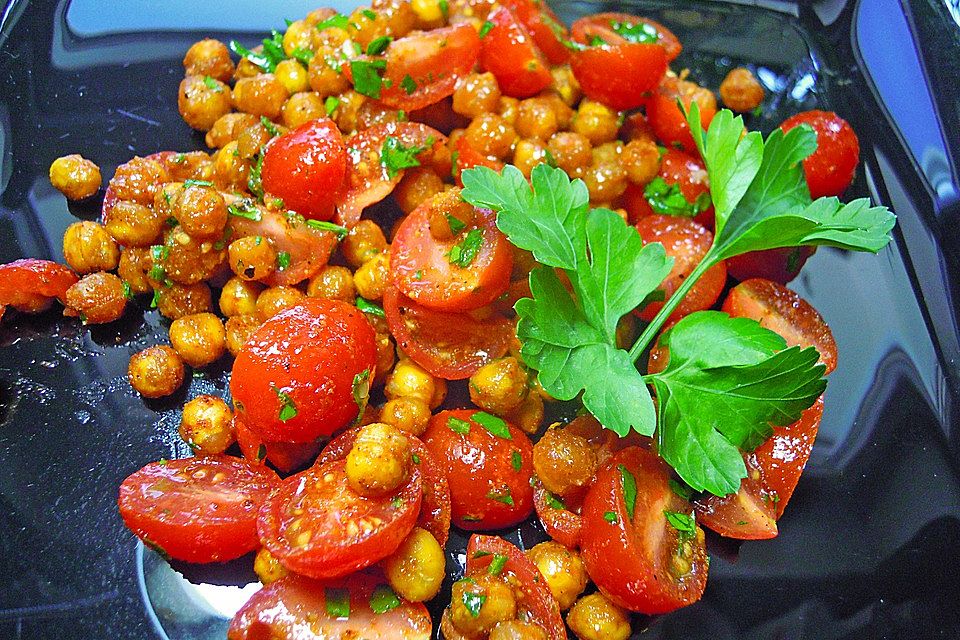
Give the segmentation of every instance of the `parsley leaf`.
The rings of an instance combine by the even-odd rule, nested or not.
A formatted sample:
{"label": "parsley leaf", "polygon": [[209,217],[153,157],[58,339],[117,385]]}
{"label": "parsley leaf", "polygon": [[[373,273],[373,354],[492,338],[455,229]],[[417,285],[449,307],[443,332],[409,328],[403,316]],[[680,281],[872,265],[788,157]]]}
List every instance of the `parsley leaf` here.
{"label": "parsley leaf", "polygon": [[348,619],[350,615],[350,594],[348,589],[327,587],[324,591],[325,607],[329,615],[336,619]]}
{"label": "parsley leaf", "polygon": [[383,308],[363,298],[358,296],[355,302],[357,308],[364,313],[374,315],[385,319],[385,312]]}
{"label": "parsley leaf", "polygon": [[245,218],[254,221],[260,221],[262,217],[261,211],[252,203],[247,200],[241,200],[228,206],[228,213],[233,216]]}
{"label": "parsley leaf", "polygon": [[479,36],[482,40],[496,25],[491,21],[487,20],[482,25],[479,31]]}
{"label": "parsley leaf", "polygon": [[405,146],[396,136],[387,136],[381,148],[380,161],[386,170],[389,177],[394,178],[401,170],[420,166],[418,155],[434,145],[434,141],[428,137],[423,146]]}
{"label": "parsley leaf", "polygon": [[503,571],[509,559],[508,556],[501,554],[494,554],[487,568],[489,575],[496,576],[500,575]]}
{"label": "parsley leaf", "polygon": [[333,28],[346,29],[349,25],[349,17],[345,15],[338,13],[316,24],[316,28],[318,31],[322,31],[328,28]]}
{"label": "parsley leaf", "polygon": [[696,535],[696,522],[694,516],[683,513],[668,511],[664,510],[664,515],[670,525],[677,530],[681,538],[692,537]]}
{"label": "parsley leaf", "polygon": [[327,221],[308,219],[304,222],[309,228],[322,231],[327,231],[333,233],[341,240],[349,234],[349,229],[340,225]]}
{"label": "parsley leaf", "polygon": [[416,91],[418,87],[416,81],[408,74],[400,81],[400,86],[404,91],[407,95],[411,95]]}
{"label": "parsley leaf", "polygon": [[390,36],[381,36],[372,40],[368,45],[366,51],[367,55],[378,55],[384,52],[389,45],[394,39]]}
{"label": "parsley leaf", "polygon": [[289,252],[281,251],[277,253],[277,268],[281,271],[289,267],[291,261],[291,257]]}
{"label": "parsley leaf", "polygon": [[620,464],[617,468],[621,475],[622,488],[625,506],[628,518],[631,522],[633,520],[636,506],[637,492],[637,486],[635,477],[624,465]]}
{"label": "parsley leaf", "polygon": [[381,584],[376,587],[370,597],[370,607],[373,612],[377,614],[382,614],[390,611],[400,606],[401,602],[398,596],[390,586],[386,584]]}
{"label": "parsley leaf", "polygon": [[297,416],[298,412],[295,404],[293,400],[288,394],[271,384],[271,388],[277,396],[281,406],[277,416],[281,422],[286,422]]}
{"label": "parsley leaf", "polygon": [[503,439],[512,440],[512,436],[506,423],[503,419],[488,413],[481,411],[476,411],[471,416],[471,420],[485,428],[490,433],[495,436]]}
{"label": "parsley leaf", "polygon": [[351,60],[350,65],[354,86],[356,92],[371,98],[378,99],[381,97],[381,91],[383,83],[382,73],[386,68],[386,61],[382,59],[374,60]]}
{"label": "parsley leaf", "polygon": [[658,32],[653,26],[641,21],[635,23],[631,22],[622,22],[614,20],[610,22],[611,28],[618,34],[630,42],[648,44],[656,44],[658,40]]}
{"label": "parsley leaf", "polygon": [[447,420],[447,426],[453,431],[459,434],[464,435],[468,434],[470,430],[470,422],[450,415]]}
{"label": "parsley leaf", "polygon": [[644,196],[655,214],[693,217],[709,207],[711,203],[709,193],[703,193],[692,203],[687,200],[677,183],[668,184],[664,178],[657,176],[644,188]]}
{"label": "parsley leaf", "polygon": [[478,618],[480,614],[480,611],[488,596],[482,594],[478,594],[470,591],[464,591],[462,595],[462,602],[467,610],[473,618]]}
{"label": "parsley leaf", "polygon": [[449,262],[454,265],[464,268],[469,267],[478,254],[483,242],[483,232],[479,229],[472,229],[465,234],[462,240],[453,246],[447,255]]}
{"label": "parsley leaf", "polygon": [[328,96],[325,100],[324,105],[325,113],[329,118],[335,112],[338,107],[340,103],[340,98],[333,96]]}

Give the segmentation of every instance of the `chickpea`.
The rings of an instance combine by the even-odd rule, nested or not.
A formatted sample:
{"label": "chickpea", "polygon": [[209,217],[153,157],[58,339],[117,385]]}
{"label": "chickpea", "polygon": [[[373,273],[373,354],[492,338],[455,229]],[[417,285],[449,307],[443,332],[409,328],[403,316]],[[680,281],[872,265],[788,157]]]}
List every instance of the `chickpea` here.
{"label": "chickpea", "polygon": [[228,318],[225,326],[227,348],[232,355],[236,356],[249,339],[257,330],[261,325],[261,321],[259,316],[254,314],[245,314],[233,316]]}
{"label": "chickpea", "polygon": [[569,64],[555,66],[551,68],[551,74],[553,78],[553,88],[567,106],[572,107],[577,104],[582,96],[582,92],[579,83],[575,77]]}
{"label": "chickpea", "polygon": [[95,222],[89,221],[80,221],[72,224],[66,229],[63,240],[63,249],[66,262],[73,270],[81,274],[85,274],[101,271],[110,271],[117,267],[119,260],[119,250],[114,240],[103,226]]}
{"label": "chickpea", "polygon": [[277,286],[266,289],[258,296],[257,303],[257,311],[260,318],[265,321],[284,310],[300,303],[305,297],[303,293],[295,288],[287,286]]}
{"label": "chickpea", "polygon": [[470,146],[484,156],[495,157],[501,160],[507,158],[513,148],[517,135],[513,126],[504,118],[496,114],[488,113],[476,117],[467,127],[464,135]]}
{"label": "chickpea", "polygon": [[488,640],[549,640],[546,632],[542,627],[530,622],[525,622],[518,620],[511,620],[498,623],[490,633]]}
{"label": "chickpea", "polygon": [[519,101],[518,99],[502,95],[498,102],[496,113],[500,115],[507,124],[513,126],[516,121],[518,113]]}
{"label": "chickpea", "polygon": [[631,632],[629,613],[612,602],[599,592],[585,596],[576,602],[570,610],[566,620],[569,627],[580,640],[628,640]]}
{"label": "chickpea", "polygon": [[525,177],[529,178],[535,166],[542,163],[547,162],[547,154],[546,147],[540,141],[533,139],[523,139],[518,142],[514,153],[513,164],[523,173]]}
{"label": "chickpea", "polygon": [[311,297],[320,297],[353,303],[356,297],[352,273],[345,267],[327,265],[317,274],[310,279],[307,288],[307,295]]}
{"label": "chickpea", "polygon": [[105,211],[104,224],[106,230],[115,241],[121,245],[130,247],[135,246],[148,246],[155,243],[159,239],[164,228],[165,218],[162,211],[158,215],[154,209],[134,202],[119,201]]}
{"label": "chickpea", "polygon": [[[376,337],[377,356],[375,384],[382,384],[391,370],[396,360],[395,353],[395,346],[387,329],[382,330],[377,330]],[[368,320],[372,317],[368,315]]]}
{"label": "chickpea", "polygon": [[49,169],[49,178],[52,186],[70,200],[80,200],[96,194],[101,185],[101,175],[98,165],[78,154],[72,154],[55,159]]}
{"label": "chickpea", "polygon": [[343,93],[350,88],[350,83],[343,73],[341,67],[342,63],[339,58],[339,53],[336,46],[322,45],[310,61],[308,67],[308,81],[311,88],[322,98]]}
{"label": "chickpea", "polygon": [[551,100],[544,97],[535,97],[520,101],[515,126],[517,133],[524,138],[532,138],[545,141],[558,131],[559,127],[557,112]]}
{"label": "chickpea", "polygon": [[248,181],[250,166],[244,159],[240,157],[237,141],[231,141],[219,150],[214,157],[214,173],[218,186],[225,190],[246,190]]}
{"label": "chickpea", "polygon": [[203,76],[191,75],[183,79],[180,84],[178,94],[178,107],[180,115],[187,124],[194,129],[202,131],[208,131],[220,117],[231,111],[230,87],[215,79]]}
{"label": "chickpea", "polygon": [[321,118],[326,116],[326,110],[324,101],[317,93],[305,90],[294,94],[284,103],[281,113],[281,121],[287,128],[295,128],[309,121]]}
{"label": "chickpea", "polygon": [[579,175],[592,161],[592,156],[590,142],[584,135],[573,132],[561,132],[552,136],[547,143],[547,148],[557,166],[572,176]]}
{"label": "chickpea", "polygon": [[737,112],[748,112],[758,107],[762,104],[765,94],[764,88],[748,68],[739,67],[731,70],[719,86],[720,97],[724,105]]}
{"label": "chickpea", "polygon": [[[485,574],[472,575],[469,579],[461,579],[453,584],[450,609],[452,622],[455,628],[463,634],[471,638],[484,637],[499,623],[515,619],[517,614],[516,597],[511,587],[496,577]],[[468,609],[464,601],[464,594],[473,594],[477,596],[485,597],[476,614]]]}
{"label": "chickpea", "polygon": [[170,327],[169,336],[172,345],[181,357],[188,365],[197,368],[210,364],[221,357],[225,349],[225,331],[222,321],[212,313],[201,313],[184,316],[173,321]]}
{"label": "chickpea", "polygon": [[423,602],[431,599],[438,593],[445,575],[445,556],[442,548],[431,533],[416,526],[404,540],[396,551],[382,562],[384,573],[390,585],[398,595],[411,602]]}
{"label": "chickpea", "polygon": [[622,156],[622,165],[630,182],[639,186],[644,186],[654,179],[659,172],[661,159],[658,147],[653,140],[643,138],[630,141],[624,146]]}
{"label": "chickpea", "polygon": [[192,185],[185,188],[176,201],[176,205],[173,209],[174,216],[184,232],[197,239],[215,240],[222,237],[228,217],[227,207],[222,196],[214,189],[198,185]]}
{"label": "chickpea", "polygon": [[528,373],[516,358],[510,356],[490,362],[482,367],[469,378],[469,393],[472,402],[482,409],[498,415],[505,415],[517,407],[527,395],[528,389]]}
{"label": "chickpea", "polygon": [[271,239],[261,236],[248,236],[232,241],[228,247],[230,267],[237,276],[247,280],[262,280],[273,274],[277,267],[277,251],[273,248]]}
{"label": "chickpea", "polygon": [[351,37],[359,46],[365,50],[369,43],[381,36],[390,35],[385,16],[381,12],[373,11],[368,7],[360,6],[351,13],[347,30]]}
{"label": "chickpea", "polygon": [[556,494],[563,495],[574,489],[587,486],[591,481],[598,466],[597,454],[586,439],[569,429],[559,428],[550,428],[533,447],[533,465],[536,474],[546,489]]}
{"label": "chickpea", "polygon": [[410,359],[402,359],[397,364],[394,369],[387,377],[384,392],[388,399],[404,397],[416,398],[429,404],[432,402],[436,388],[436,379]]}
{"label": "chickpea", "polygon": [[[243,78],[252,77],[262,73],[262,68],[245,57],[243,57],[238,61],[234,75],[235,80]],[[254,53],[262,53],[263,49],[262,45],[257,45],[250,50]]]}
{"label": "chickpea", "polygon": [[373,9],[382,15],[385,21],[388,33],[396,38],[404,37],[416,27],[417,17],[410,3],[405,0],[373,0],[372,5]]}
{"label": "chickpea", "polygon": [[183,153],[176,153],[169,156],[163,161],[170,181],[179,182],[189,179],[198,180],[207,180],[212,174],[211,156],[202,150]]}
{"label": "chickpea", "polygon": [[360,266],[354,274],[354,285],[359,295],[369,300],[381,300],[390,281],[389,270],[389,252],[385,251],[378,254]]}
{"label": "chickpea", "polygon": [[[318,32],[316,36],[318,51],[323,47],[329,47],[336,49],[346,44],[350,38],[350,34],[344,29],[332,26],[329,26]],[[319,12],[323,11],[326,14],[319,18],[317,22],[327,19],[336,14],[330,9],[318,9],[310,14],[319,16]],[[310,21],[308,15],[308,22]]]}
{"label": "chickpea", "polygon": [[260,116],[264,116],[272,120],[279,117],[283,104],[289,96],[285,86],[272,74],[262,74],[252,77],[239,79],[234,86],[232,95],[234,104],[237,110]]}
{"label": "chickpea", "polygon": [[404,432],[417,436],[422,435],[426,430],[431,414],[429,404],[421,399],[412,397],[397,397],[386,402],[380,413],[380,421],[394,426]]}
{"label": "chickpea", "polygon": [[600,203],[607,203],[622,195],[626,189],[627,183],[626,172],[620,161],[601,160],[588,168],[584,173],[582,177],[588,189],[591,202]]}
{"label": "chickpea", "polygon": [[127,283],[132,293],[141,294],[151,291],[151,284],[147,277],[147,273],[152,265],[149,248],[140,247],[128,247],[121,252],[117,272],[122,281]]}
{"label": "chickpea", "polygon": [[259,283],[248,281],[238,277],[231,277],[224,285],[219,298],[219,307],[224,316],[228,317],[247,314],[256,314],[256,300],[263,288]]}
{"label": "chickpea", "polygon": [[218,249],[211,243],[195,239],[178,227],[169,232],[160,260],[155,262],[162,267],[165,278],[180,284],[191,285],[223,275],[227,270],[225,266],[227,254],[226,250]]}
{"label": "chickpea", "polygon": [[601,103],[585,98],[580,104],[577,112],[572,122],[573,131],[585,136],[592,144],[596,145],[615,140],[619,129],[618,113]]}
{"label": "chickpea", "polygon": [[445,17],[440,5],[440,0],[412,0],[411,5],[412,9],[420,23],[421,28],[426,29],[436,28],[443,25]]}
{"label": "chickpea", "polygon": [[583,563],[578,553],[569,549],[554,541],[548,541],[539,544],[528,550],[526,554],[533,564],[539,569],[562,611],[569,609],[586,587],[588,579]]}
{"label": "chickpea", "polygon": [[526,397],[515,410],[510,413],[508,417],[510,421],[527,434],[534,434],[539,430],[544,418],[544,399],[540,392],[535,393],[528,393]]}
{"label": "chickpea", "polygon": [[358,120],[360,111],[367,98],[356,92],[351,90],[343,92],[340,96],[340,100],[333,115],[335,122],[342,132],[349,133],[358,130]]}
{"label": "chickpea", "polygon": [[307,69],[296,59],[291,58],[282,61],[277,64],[275,71],[276,78],[289,95],[307,91],[310,89]]}
{"label": "chickpea", "polygon": [[350,488],[359,495],[367,497],[381,497],[394,493],[410,478],[412,461],[410,441],[405,434],[392,425],[381,423],[373,423],[363,427],[359,432],[352,448],[347,456],[345,469]]}
{"label": "chickpea", "polygon": [[154,203],[157,194],[165,183],[170,181],[166,168],[159,162],[153,159],[135,157],[119,166],[110,182],[110,186],[118,200],[125,200],[147,205]]}
{"label": "chickpea", "polygon": [[289,24],[283,36],[282,44],[284,52],[288,56],[292,56],[297,49],[305,51],[313,51],[315,42],[314,37],[316,32],[315,25],[309,23],[305,20],[296,20]]}
{"label": "chickpea", "polygon": [[393,195],[398,205],[403,212],[409,214],[421,204],[444,190],[445,186],[439,175],[431,169],[418,167],[408,169],[394,190]]}
{"label": "chickpea", "polygon": [[87,275],[68,288],[65,294],[65,303],[69,311],[79,316],[84,324],[101,324],[111,322],[121,317],[125,309],[127,300],[122,281],[116,276],[110,273],[100,272]]}
{"label": "chickpea", "polygon": [[158,309],[163,316],[174,320],[187,315],[211,311],[212,301],[209,286],[204,282],[198,282],[190,285],[175,283],[168,287],[163,286],[157,290],[156,297]]}
{"label": "chickpea", "polygon": [[179,429],[180,437],[189,445],[195,454],[202,455],[223,453],[235,440],[236,435],[233,423],[233,412],[223,399],[210,395],[201,395],[185,403]]}
{"label": "chickpea", "polygon": [[484,73],[471,73],[462,80],[453,94],[453,111],[469,118],[475,118],[486,113],[494,113],[497,108],[501,94],[496,78],[491,72]]}
{"label": "chickpea", "polygon": [[204,39],[193,44],[187,51],[183,60],[186,75],[209,76],[214,79],[225,83],[232,77],[235,70],[228,48],[220,41],[213,39]]}
{"label": "chickpea", "polygon": [[261,582],[264,586],[268,585],[289,574],[287,570],[275,556],[274,556],[264,547],[258,550],[254,560],[254,570]]}
{"label": "chickpea", "polygon": [[373,220],[363,219],[358,222],[350,231],[341,244],[341,250],[348,265],[355,269],[360,267],[382,253],[387,249],[387,241],[380,227]]}
{"label": "chickpea", "polygon": [[184,379],[184,368],[182,360],[173,348],[165,345],[157,345],[134,354],[130,359],[128,367],[128,378],[133,388],[142,396],[148,398],[158,398],[170,395],[176,391],[182,384]]}
{"label": "chickpea", "polygon": [[250,160],[260,153],[266,143],[272,138],[272,135],[259,119],[255,124],[242,131],[237,139],[237,149],[241,158],[245,160]]}
{"label": "chickpea", "polygon": [[234,112],[225,114],[219,118],[205,135],[205,141],[208,146],[214,148],[222,148],[236,139],[243,130],[257,123],[259,118],[251,114]]}

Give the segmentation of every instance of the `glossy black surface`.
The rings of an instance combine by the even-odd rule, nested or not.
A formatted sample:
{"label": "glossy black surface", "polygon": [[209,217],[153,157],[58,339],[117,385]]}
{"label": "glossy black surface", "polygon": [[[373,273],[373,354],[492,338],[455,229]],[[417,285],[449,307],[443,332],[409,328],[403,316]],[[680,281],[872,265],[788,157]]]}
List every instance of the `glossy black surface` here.
{"label": "glossy black surface", "polygon": [[[795,111],[821,105],[839,111],[858,130],[865,165],[849,195],[869,194],[899,213],[894,245],[876,257],[820,250],[793,286],[822,312],[835,332],[841,363],[830,379],[821,436],[775,540],[715,551],[704,601],[659,620],[637,622],[648,638],[733,639],[960,638],[960,481],[958,475],[960,372],[957,320],[960,209],[958,205],[960,12],[952,0],[826,0],[814,3],[763,2],[779,11],[714,3],[637,2],[627,4],[675,29],[687,48],[681,63],[714,88],[731,64],[752,63],[772,93],[755,128],[768,129]],[[124,378],[128,355],[163,339],[163,323],[143,299],[119,323],[90,330],[50,312],[34,319],[15,315],[0,326],[0,639],[222,638],[229,611],[245,598],[236,585],[252,580],[248,560],[215,571],[168,565],[136,544],[115,511],[116,488],[127,474],[156,458],[189,455],[176,435],[177,405],[200,392],[224,393],[228,377],[222,366],[196,374],[187,388],[166,403],[145,403],[132,393]],[[135,153],[202,148],[202,140],[180,121],[174,105],[182,52],[205,35],[254,42],[261,32],[314,8],[309,3],[238,1],[226,8],[187,0],[38,2],[12,1],[0,19],[0,262],[28,256],[61,260],[60,235],[73,219],[97,217],[97,206],[68,206],[46,181],[47,166],[59,154],[78,152],[98,162],[106,175]],[[553,3],[565,18],[620,4]],[[543,535],[534,524],[511,534],[530,544]]]}

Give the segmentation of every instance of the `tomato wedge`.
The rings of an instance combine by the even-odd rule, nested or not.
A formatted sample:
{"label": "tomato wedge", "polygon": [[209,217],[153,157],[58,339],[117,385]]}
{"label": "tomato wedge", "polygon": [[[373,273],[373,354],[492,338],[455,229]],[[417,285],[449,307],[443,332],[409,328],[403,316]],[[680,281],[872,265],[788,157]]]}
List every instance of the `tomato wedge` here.
{"label": "tomato wedge", "polygon": [[679,146],[685,151],[691,154],[698,154],[686,118],[677,105],[679,99],[688,111],[693,102],[698,103],[703,129],[708,128],[716,112],[716,98],[712,92],[692,82],[675,78],[666,78],[647,104],[647,117],[658,139],[666,146]]}
{"label": "tomato wedge", "polygon": [[456,314],[429,309],[407,298],[394,287],[389,287],[384,296],[383,303],[390,332],[395,338],[399,347],[414,361],[433,375],[448,380],[458,380],[468,378],[485,364],[503,356],[507,351],[515,330],[513,322],[497,315],[481,321],[466,314]]}
{"label": "tomato wedge", "polygon": [[563,64],[569,60],[570,52],[562,40],[568,37],[568,30],[559,18],[546,3],[539,0],[504,0],[501,4],[509,8],[530,34],[536,46],[546,57],[552,65]]}
{"label": "tomato wedge", "polygon": [[533,497],[535,510],[547,534],[553,539],[569,548],[576,548],[580,546],[583,522],[581,514],[578,512],[579,506],[569,505],[564,501],[562,502],[545,488],[540,481],[535,479],[533,487],[534,491]]}
{"label": "tomato wedge", "polygon": [[223,562],[239,557],[259,547],[256,529],[258,509],[278,486],[280,480],[274,472],[262,466],[255,466],[241,459],[223,455],[153,462],[126,478],[120,486],[118,503],[120,513],[127,527],[148,545],[178,560],[197,563]]}
{"label": "tomato wedge", "polygon": [[[685,209],[688,205],[691,211],[698,211],[693,220],[711,230],[714,225],[714,208],[710,199],[708,175],[704,165],[700,159],[677,149],[668,149],[662,154],[659,176],[669,186],[676,185],[687,204],[681,206]],[[638,198],[628,197],[629,212],[632,219],[637,220],[656,213],[646,195],[642,195]]]}
{"label": "tomato wedge", "polygon": [[415,466],[409,481],[393,496],[370,498],[359,496],[350,489],[345,472],[345,461],[339,460],[315,467],[284,480],[279,489],[260,510],[256,528],[262,544],[290,570],[313,578],[324,579],[341,577],[372,565],[394,552],[416,523],[422,500],[421,474]]}
{"label": "tomato wedge", "polygon": [[471,146],[465,136],[460,136],[456,141],[456,155],[453,168],[454,176],[459,187],[463,186],[461,175],[464,170],[479,166],[487,167],[499,173],[504,166],[503,162],[485,156]]}
{"label": "tomato wedge", "polygon": [[429,164],[446,151],[446,136],[435,129],[421,123],[411,122],[391,122],[372,126],[347,139],[349,161],[345,183],[346,190],[337,207],[336,223],[351,228],[359,221],[363,209],[384,199],[389,195],[405,173],[404,169],[389,169],[384,162],[382,152],[385,143],[390,137],[406,149],[423,149],[417,155],[418,162]]}
{"label": "tomato wedge", "polygon": [[609,44],[637,43],[658,44],[664,48],[668,63],[672,62],[682,51],[682,45],[672,31],[658,22],[647,18],[619,12],[606,12],[583,17],[574,22],[572,28],[572,35],[575,41],[584,44],[590,44],[593,37],[597,37]]}
{"label": "tomato wedge", "polygon": [[775,510],[772,498],[763,487],[762,472],[751,455],[747,454],[743,457],[747,468],[747,477],[741,480],[741,486],[737,492],[723,497],[709,495],[694,502],[698,521],[702,525],[723,536],[736,539],[749,540],[771,539],[778,535]]}
{"label": "tomato wedge", "polygon": [[65,303],[66,290],[78,281],[77,275],[67,267],[51,261],[36,259],[22,259],[9,263],[0,265],[0,310],[9,305],[22,311],[29,312],[43,310],[52,298],[56,298]]}
{"label": "tomato wedge", "polygon": [[495,8],[488,17],[487,22],[493,26],[482,40],[482,46],[480,54],[480,65],[495,76],[501,91],[505,95],[517,98],[526,98],[537,94],[552,83],[552,78],[547,61],[534,43],[533,39],[521,22],[506,6]]}
{"label": "tomato wedge", "polygon": [[320,448],[317,442],[299,443],[277,442],[264,442],[257,432],[247,426],[243,420],[235,416],[234,421],[237,442],[244,458],[253,464],[263,465],[267,460],[274,465],[280,472],[286,474],[303,468],[315,458]]}
{"label": "tomato wedge", "polygon": [[805,263],[816,252],[816,247],[807,246],[805,247],[786,247],[745,253],[731,258],[727,260],[728,273],[734,278],[741,281],[755,278],[761,278],[774,281],[783,284],[787,284],[797,276]]}
{"label": "tomato wedge", "polygon": [[[681,531],[668,521],[667,514],[690,516],[693,507],[669,488],[670,469],[656,454],[640,447],[630,447],[618,452],[599,473],[584,502],[583,510],[582,557],[588,574],[607,597],[629,610],[651,615],[669,612],[697,601],[701,597],[706,584],[708,563],[703,532],[694,524],[690,532]],[[625,490],[630,478],[635,484],[635,499],[629,505],[627,500],[634,492]]]}
{"label": "tomato wedge", "polygon": [[328,640],[334,638],[362,638],[366,640],[427,640],[431,639],[432,625],[429,614],[424,605],[400,600],[398,606],[385,611],[374,611],[372,601],[373,594],[381,592],[389,594],[384,579],[360,573],[343,580],[322,582],[298,575],[288,575],[256,592],[238,612],[231,623],[227,635],[228,640],[263,640],[267,639],[312,640]]}

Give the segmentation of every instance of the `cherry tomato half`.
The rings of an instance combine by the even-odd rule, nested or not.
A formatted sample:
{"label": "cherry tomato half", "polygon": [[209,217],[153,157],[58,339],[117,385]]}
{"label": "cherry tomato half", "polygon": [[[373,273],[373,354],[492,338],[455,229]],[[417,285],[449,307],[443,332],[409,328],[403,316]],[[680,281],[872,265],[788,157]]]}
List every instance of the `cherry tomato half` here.
{"label": "cherry tomato half", "polygon": [[[700,210],[692,219],[711,230],[714,225],[714,208],[712,203],[702,208],[703,201],[709,202],[710,192],[708,175],[704,165],[700,159],[677,149],[668,149],[662,155],[660,169],[658,175],[669,186],[676,185],[687,204]],[[656,213],[648,198],[644,195],[638,198],[629,198],[627,202],[629,207],[628,211],[632,219],[636,220]]]}
{"label": "cherry tomato half", "polygon": [[124,480],[120,487],[118,503],[120,513],[127,527],[148,545],[178,560],[197,563],[223,562],[239,557],[259,547],[256,530],[257,511],[281,482],[276,474],[265,467],[253,465],[242,459],[221,455],[198,458],[190,458],[150,463]]}
{"label": "cherry tomato half", "polygon": [[362,399],[357,394],[365,393],[374,375],[376,360],[375,332],[360,310],[343,302],[320,298],[309,298],[296,306],[283,311],[265,322],[248,341],[237,356],[232,370],[231,391],[238,416],[267,441],[288,442],[310,442],[333,433],[350,423],[357,415]]}
{"label": "cherry tomato half", "polygon": [[581,534],[583,523],[579,510],[580,505],[570,505],[550,493],[539,480],[534,480],[534,507],[544,529],[551,538],[569,548],[576,548],[580,546]]}
{"label": "cherry tomato half", "polygon": [[778,535],[775,509],[771,496],[765,490],[762,480],[762,472],[751,455],[745,454],[744,459],[747,470],[747,477],[743,478],[738,491],[723,497],[708,495],[694,502],[699,523],[723,536],[736,539],[749,540],[771,539]]}
{"label": "cherry tomato half", "polygon": [[504,0],[501,4],[509,8],[529,32],[536,46],[546,57],[551,64],[556,65],[562,64],[569,60],[570,52],[560,39],[568,37],[568,30],[559,18],[546,3],[539,0]]}
{"label": "cherry tomato half", "polygon": [[485,156],[471,146],[465,136],[460,136],[456,141],[456,156],[453,169],[455,178],[459,186],[463,186],[461,175],[464,170],[479,166],[488,167],[499,173],[504,166],[503,162]]}
{"label": "cherry tomato half", "polygon": [[8,305],[26,312],[34,312],[44,309],[53,297],[64,303],[66,290],[78,281],[77,275],[67,267],[51,261],[36,259],[21,259],[10,263],[0,265],[0,316],[4,307]]}
{"label": "cherry tomato half", "polygon": [[811,125],[817,136],[817,150],[802,163],[812,199],[827,196],[840,196],[851,184],[859,158],[859,141],[851,126],[842,118],[832,112],[813,110],[794,115],[781,125],[781,129],[788,131],[800,124]]}
{"label": "cherry tomato half", "polygon": [[584,44],[590,44],[592,39],[596,37],[609,44],[637,43],[658,44],[664,48],[668,63],[677,58],[682,51],[682,46],[678,38],[665,26],[650,19],[625,13],[608,12],[586,16],[575,21],[572,27],[572,35],[575,41]]}
{"label": "cherry tomato half", "polygon": [[517,17],[507,7],[497,7],[489,15],[487,21],[493,26],[481,41],[480,65],[495,76],[501,91],[505,95],[517,98],[526,98],[535,95],[551,84],[552,78],[546,59],[536,46],[531,36]]}
{"label": "cherry tomato half", "polygon": [[267,460],[282,473],[286,474],[303,468],[313,461],[320,449],[318,442],[295,443],[281,442],[264,442],[258,433],[246,425],[244,421],[235,416],[234,421],[237,443],[244,458],[253,464],[263,465]]}
{"label": "cherry tomato half", "polygon": [[728,273],[737,280],[742,281],[754,278],[761,278],[774,281],[783,284],[787,284],[797,276],[805,263],[816,251],[816,246],[806,246],[802,247],[787,247],[751,252],[735,256],[727,260]]}
{"label": "cherry tomato half", "polygon": [[667,78],[653,95],[647,104],[647,117],[657,137],[665,146],[674,147],[679,146],[690,154],[699,154],[692,137],[686,118],[677,105],[679,99],[688,111],[694,101],[698,105],[703,128],[707,129],[716,113],[716,97],[711,91],[687,80]]}
{"label": "cherry tomato half", "polygon": [[[588,97],[618,110],[626,110],[638,107],[646,102],[648,94],[657,87],[667,69],[667,60],[664,48],[657,44],[628,43],[619,44],[600,44],[575,51],[571,58],[571,68],[583,91]],[[623,78],[630,78],[626,83]]]}

